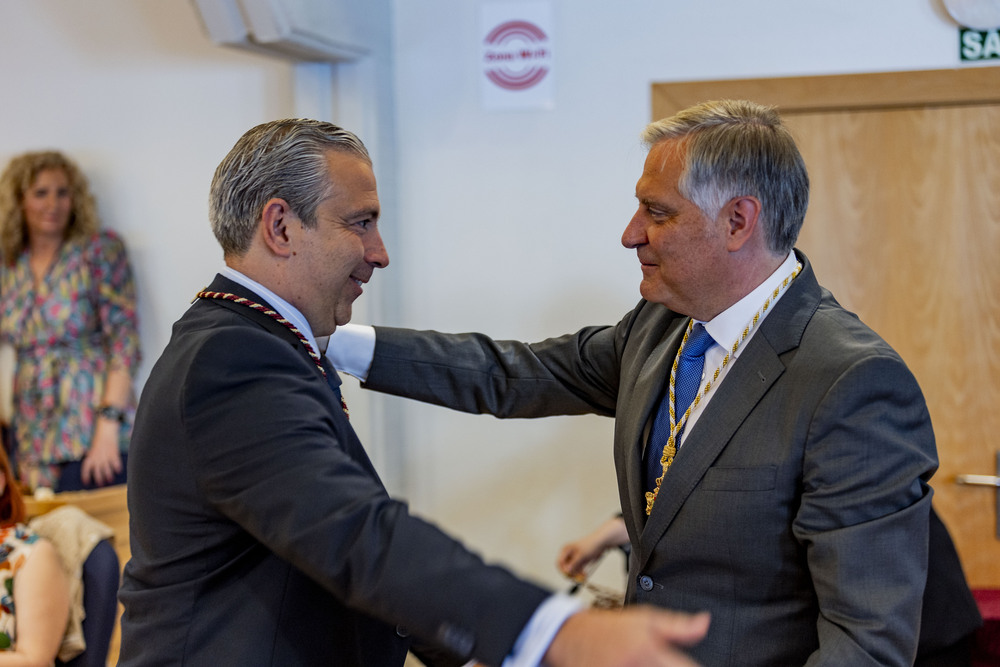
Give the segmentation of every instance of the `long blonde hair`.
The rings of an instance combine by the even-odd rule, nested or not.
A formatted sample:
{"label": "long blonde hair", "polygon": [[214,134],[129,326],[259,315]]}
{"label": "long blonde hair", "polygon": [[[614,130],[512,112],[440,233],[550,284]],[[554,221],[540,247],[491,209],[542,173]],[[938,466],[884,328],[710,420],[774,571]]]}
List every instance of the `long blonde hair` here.
{"label": "long blonde hair", "polygon": [[13,264],[24,250],[28,241],[22,203],[25,194],[41,171],[57,168],[65,173],[69,182],[72,204],[71,214],[66,232],[67,239],[88,237],[98,231],[99,227],[95,201],[89,190],[86,178],[73,162],[61,153],[54,151],[26,152],[12,159],[0,177],[0,252],[6,265]]}

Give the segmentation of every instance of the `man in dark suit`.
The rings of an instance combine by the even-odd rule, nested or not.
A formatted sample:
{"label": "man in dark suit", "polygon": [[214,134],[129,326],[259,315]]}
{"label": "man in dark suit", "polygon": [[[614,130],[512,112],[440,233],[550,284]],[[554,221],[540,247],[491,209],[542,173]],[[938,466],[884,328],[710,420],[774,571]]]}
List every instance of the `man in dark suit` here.
{"label": "man in dark suit", "polygon": [[332,665],[358,667],[402,666],[412,636],[452,659],[476,659],[488,665],[537,665],[543,656],[550,665],[611,665],[628,658],[638,664],[693,665],[673,644],[693,642],[705,633],[709,618],[646,608],[629,615],[590,612],[485,562],[432,525],[409,514],[406,505],[389,498],[348,420],[335,371],[320,355],[315,341],[350,320],[352,305],[375,270],[389,262],[378,228],[379,199],[368,153],[356,136],[326,122],[287,120],[263,124],[245,133],[218,168],[211,187],[210,218],[228,266],[175,325],[171,340],[152,371],[138,409],[129,465],[129,503],[132,558],[126,566],[120,597],[123,603],[121,665]]}
{"label": "man in dark suit", "polygon": [[[370,340],[364,328],[336,337],[330,351],[372,388],[468,411],[515,418],[591,412],[616,417],[614,451],[624,520],[631,546],[626,602],[712,612],[712,627],[691,654],[708,665],[911,665],[915,657],[927,567],[931,477],[937,465],[933,431],[919,386],[899,355],[820,286],[806,257],[793,249],[808,203],[808,175],[796,145],[774,110],[748,102],[728,101],[702,104],[647,127],[644,138],[650,149],[636,189],[638,208],[621,239],[640,259],[642,301],[615,326],[588,327],[574,334],[529,345],[472,334],[458,336],[376,328],[373,357],[352,353],[357,340]],[[686,375],[687,355],[704,367]],[[688,383],[690,408],[677,400]]]}

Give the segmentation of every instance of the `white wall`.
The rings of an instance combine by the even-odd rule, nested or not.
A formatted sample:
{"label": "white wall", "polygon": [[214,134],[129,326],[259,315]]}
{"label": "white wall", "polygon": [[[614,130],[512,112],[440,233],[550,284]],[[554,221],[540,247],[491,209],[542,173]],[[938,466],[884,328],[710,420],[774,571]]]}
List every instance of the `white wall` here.
{"label": "white wall", "polygon": [[82,3],[62,0],[0,1],[0,70],[4,93],[0,111],[0,161],[23,151],[56,148],[73,157],[89,177],[104,225],[119,232],[125,239],[136,274],[144,355],[143,378],[169,337],[170,326],[221,264],[221,254],[207,223],[208,187],[216,165],[243,132],[261,121],[292,114],[292,63],[218,48],[204,36],[196,13],[185,0],[95,0]]}
{"label": "white wall", "polygon": [[[452,331],[482,330],[495,336],[531,340],[572,331],[585,324],[614,323],[637,301],[640,276],[634,254],[621,248],[619,237],[634,208],[634,186],[644,155],[636,137],[650,117],[650,86],[652,82],[950,68],[958,67],[957,29],[936,0],[789,0],[674,2],[663,0],[553,0],[555,107],[552,111],[484,111],[479,98],[479,9],[486,0],[396,0],[394,5],[400,189],[398,217],[385,221],[401,225],[389,272],[402,272],[405,297],[394,323]],[[488,417],[459,415],[434,407],[407,405],[406,488],[415,505],[484,550],[549,583],[562,585],[552,564],[559,544],[590,529],[618,507],[611,452],[612,420],[585,418],[503,423]],[[604,583],[621,582],[618,556],[598,573]]]}
{"label": "white wall", "polygon": [[[633,209],[634,184],[644,157],[636,136],[650,116],[649,84],[658,81],[949,68],[958,66],[956,29],[935,0],[789,0],[674,2],[666,0],[554,0],[555,108],[549,111],[489,112],[479,100],[479,8],[485,0],[372,0],[365,5],[380,24],[374,57],[353,65],[332,67],[332,118],[359,132],[375,155],[392,266],[376,275],[357,316],[380,323],[454,330],[477,330],[527,340],[568,332],[586,324],[614,322],[637,301],[639,276],[633,254],[619,247],[619,236]],[[137,273],[145,360],[140,381],[166,342],[172,323],[222,262],[206,220],[208,186],[214,168],[242,132],[259,122],[326,106],[301,97],[325,72],[210,44],[188,0],[0,0],[0,163],[23,150],[56,147],[74,156],[91,178],[104,223],[125,236]],[[562,585],[552,565],[559,544],[593,527],[618,507],[611,453],[612,421],[581,417],[507,423],[371,395],[347,381],[357,425],[393,491],[483,552],[551,585]],[[618,583],[620,559],[602,570],[602,580]]]}
{"label": "white wall", "polygon": [[[0,0],[0,166],[22,151],[55,148],[74,158],[89,178],[103,224],[119,232],[126,242],[136,275],[144,362],[139,370],[139,387],[169,338],[172,323],[184,312],[196,292],[210,282],[223,259],[206,220],[208,190],[214,169],[242,133],[258,123],[289,116],[326,114],[356,130],[372,149],[380,182],[389,185],[386,201],[392,201],[392,99],[388,0],[368,0],[364,19],[374,39],[373,56],[358,65],[308,65],[212,44],[191,0]],[[369,434],[366,400],[355,400],[359,431]]]}

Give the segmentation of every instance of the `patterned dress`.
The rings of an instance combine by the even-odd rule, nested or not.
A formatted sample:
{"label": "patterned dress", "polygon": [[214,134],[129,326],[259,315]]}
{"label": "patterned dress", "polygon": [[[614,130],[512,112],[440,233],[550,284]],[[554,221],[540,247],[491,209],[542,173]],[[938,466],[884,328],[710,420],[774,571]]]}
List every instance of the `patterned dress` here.
{"label": "patterned dress", "polygon": [[[36,290],[27,252],[22,253],[14,265],[0,267],[0,336],[17,348],[17,367],[15,372],[13,434],[20,477],[32,489],[40,486],[57,487],[60,463],[81,460],[89,449],[95,425],[95,410],[103,395],[105,378],[110,370],[122,369],[133,377],[140,358],[134,283],[123,242],[111,232],[105,231],[86,239],[65,242],[42,284]],[[127,451],[135,400],[130,397],[120,441],[121,451]]]}
{"label": "patterned dress", "polygon": [[0,528],[0,651],[13,650],[15,641],[15,602],[13,596],[14,580],[19,570],[27,560],[39,536],[22,523]]}

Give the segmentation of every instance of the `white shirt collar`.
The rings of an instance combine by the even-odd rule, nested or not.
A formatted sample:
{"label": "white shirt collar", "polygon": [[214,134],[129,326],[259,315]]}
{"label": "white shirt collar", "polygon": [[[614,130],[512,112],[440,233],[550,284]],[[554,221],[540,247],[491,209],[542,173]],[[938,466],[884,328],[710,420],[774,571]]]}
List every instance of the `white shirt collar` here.
{"label": "white shirt collar", "polygon": [[[717,343],[728,349],[741,337],[746,326],[768,298],[794,270],[798,261],[794,252],[790,252],[781,265],[756,288],[730,307],[705,324],[705,328]],[[773,300],[767,312],[763,314],[753,334],[784,292]]]}
{"label": "white shirt collar", "polygon": [[296,308],[267,288],[229,266],[225,266],[220,272],[220,274],[250,290],[266,301],[282,316],[295,326],[306,338],[314,350],[319,350],[316,339],[307,320]]}
{"label": "white shirt collar", "polygon": [[746,347],[746,344],[760,328],[760,323],[773,308],[778,299],[772,300],[771,306],[732,357],[729,364],[723,369],[722,363],[726,354],[732,350],[732,346],[742,335],[744,329],[769,296],[795,268],[798,260],[792,251],[781,265],[760,285],[743,298],[708,322],[702,322],[716,343],[705,352],[705,373],[713,372],[711,369],[720,368],[720,373],[715,381],[715,387],[691,412],[681,440],[683,444],[732,367],[735,360]]}

